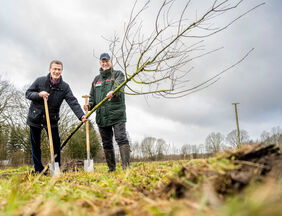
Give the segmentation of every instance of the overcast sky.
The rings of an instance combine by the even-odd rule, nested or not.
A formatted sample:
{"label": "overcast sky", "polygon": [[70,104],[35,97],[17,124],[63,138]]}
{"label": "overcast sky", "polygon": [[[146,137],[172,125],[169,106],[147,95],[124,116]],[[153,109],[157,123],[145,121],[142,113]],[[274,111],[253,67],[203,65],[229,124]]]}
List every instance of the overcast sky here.
{"label": "overcast sky", "polygon": [[[238,109],[240,128],[246,130],[252,139],[258,139],[263,130],[270,131],[273,126],[282,126],[282,105],[281,94],[282,90],[281,79],[282,45],[281,38],[282,2],[278,0],[268,0],[266,4],[241,19],[226,30],[206,41],[208,46],[215,47],[225,46],[223,50],[214,55],[202,58],[200,62],[194,62],[198,72],[190,77],[200,81],[212,74],[219,72],[239,60],[248,50],[255,48],[249,57],[241,63],[224,74],[218,82],[203,90],[185,97],[176,99],[167,99],[139,96],[126,96],[127,106],[127,129],[133,141],[140,141],[147,136],[162,138],[168,143],[178,147],[184,144],[202,144],[211,132],[220,132],[225,136],[236,127],[235,116],[233,102],[239,102]],[[84,103],[81,96],[89,92],[92,80],[98,74],[99,64],[93,53],[97,56],[104,51],[109,52],[108,43],[103,37],[109,38],[116,34],[122,36],[124,24],[128,19],[133,2],[129,0],[111,0],[105,1],[79,0],[0,0],[0,71],[2,78],[9,80],[18,88],[29,85],[39,76],[47,75],[49,62],[54,59],[60,59],[64,64],[63,79],[69,84],[80,103]],[[150,23],[156,15],[156,9],[161,1],[154,1],[142,18],[144,23]],[[249,0],[237,9],[234,15],[239,14],[256,5],[263,2],[259,0]],[[205,0],[198,4],[202,7],[196,10],[200,13],[200,9],[210,5]],[[183,8],[183,0],[179,0],[175,7]],[[191,16],[195,16],[196,12],[191,10]],[[179,17],[179,13],[174,13],[175,17]]]}

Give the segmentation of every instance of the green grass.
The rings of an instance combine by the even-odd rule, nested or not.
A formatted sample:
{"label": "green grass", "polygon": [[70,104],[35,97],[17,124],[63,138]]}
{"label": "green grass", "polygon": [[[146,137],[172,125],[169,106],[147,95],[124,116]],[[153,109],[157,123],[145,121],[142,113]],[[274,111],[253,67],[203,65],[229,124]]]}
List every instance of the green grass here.
{"label": "green grass", "polygon": [[[74,172],[64,173],[59,177],[41,176],[40,178],[28,174],[29,167],[23,167],[16,169],[12,169],[0,170],[0,215],[126,215],[154,215],[158,216],[173,215],[261,215],[260,212],[267,212],[270,216],[272,212],[267,211],[280,209],[281,195],[281,183],[277,184],[258,185],[252,186],[245,192],[229,198],[219,205],[215,206],[209,204],[202,189],[203,183],[210,180],[204,176],[199,176],[199,181],[196,183],[179,176],[179,172],[183,165],[197,169],[204,167],[219,173],[224,173],[228,170],[237,168],[231,162],[225,159],[218,159],[214,158],[207,160],[179,161],[157,162],[144,162],[132,163],[131,168],[125,172],[119,167],[115,173],[108,173],[105,164],[95,164],[95,171],[91,173],[79,172]],[[173,179],[183,180],[188,188],[192,188],[197,195],[192,198],[178,199],[172,197],[164,198],[159,195],[159,191]],[[269,196],[273,195],[271,199],[267,199],[265,192],[266,188]]]}

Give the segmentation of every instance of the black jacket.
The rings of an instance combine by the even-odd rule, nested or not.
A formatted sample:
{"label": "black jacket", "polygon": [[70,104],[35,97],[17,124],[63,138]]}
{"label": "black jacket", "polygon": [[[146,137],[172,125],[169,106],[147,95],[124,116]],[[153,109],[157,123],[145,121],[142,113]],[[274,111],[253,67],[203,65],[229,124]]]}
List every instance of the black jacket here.
{"label": "black jacket", "polygon": [[50,80],[50,73],[46,76],[37,78],[34,82],[28,89],[26,92],[26,98],[31,100],[27,121],[27,125],[35,127],[46,127],[46,121],[44,105],[44,100],[39,96],[39,92],[44,91],[48,92],[50,94],[48,98],[48,106],[50,119],[51,127],[58,127],[58,124],[60,107],[64,99],[65,99],[68,104],[75,114],[80,120],[84,113],[79,104],[77,100],[74,96],[68,84],[62,80],[61,76],[57,85],[53,85]]}

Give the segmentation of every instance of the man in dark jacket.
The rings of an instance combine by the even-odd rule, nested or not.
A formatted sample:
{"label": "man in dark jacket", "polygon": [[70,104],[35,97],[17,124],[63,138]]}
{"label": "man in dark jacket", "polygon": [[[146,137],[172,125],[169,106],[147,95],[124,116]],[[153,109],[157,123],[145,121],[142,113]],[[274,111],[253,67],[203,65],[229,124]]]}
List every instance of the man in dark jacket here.
{"label": "man in dark jacket", "polygon": [[41,161],[41,132],[44,127],[47,131],[44,103],[43,97],[48,98],[48,106],[50,119],[54,150],[54,154],[57,155],[55,161],[60,163],[60,138],[58,129],[59,113],[61,105],[64,99],[68,104],[79,120],[86,122],[87,120],[77,100],[74,96],[68,84],[63,81],[61,74],[62,74],[63,66],[62,62],[55,60],[50,63],[49,71],[50,73],[46,76],[37,78],[34,82],[28,89],[26,92],[26,98],[31,100],[27,121],[27,123],[30,127],[30,135],[32,151],[32,155],[34,166],[35,172],[40,173],[44,168]]}
{"label": "man in dark jacket", "polygon": [[124,74],[120,71],[113,70],[111,60],[109,54],[103,53],[100,57],[100,74],[94,78],[94,80],[92,83],[90,94],[89,106],[84,106],[84,109],[91,109],[100,102],[106,97],[108,98],[108,101],[101,105],[96,111],[96,122],[99,128],[99,131],[101,136],[107,164],[109,168],[109,172],[115,171],[116,167],[115,157],[113,145],[113,134],[115,135],[115,139],[119,147],[121,157],[122,161],[122,165],[123,169],[127,169],[129,167],[130,153],[130,148],[129,143],[126,132],[126,113],[125,98],[123,92],[118,92],[113,96],[113,90],[125,80]]}

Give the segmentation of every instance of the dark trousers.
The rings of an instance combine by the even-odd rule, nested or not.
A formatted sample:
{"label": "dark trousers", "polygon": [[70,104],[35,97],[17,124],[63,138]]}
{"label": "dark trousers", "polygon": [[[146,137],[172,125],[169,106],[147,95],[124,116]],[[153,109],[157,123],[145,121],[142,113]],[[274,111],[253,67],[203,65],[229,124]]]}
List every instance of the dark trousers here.
{"label": "dark trousers", "polygon": [[119,147],[126,144],[130,144],[129,143],[126,132],[126,128],[125,123],[119,123],[112,126],[104,127],[99,127],[99,131],[102,139],[103,147],[105,149],[113,149],[113,134],[115,135],[115,139]]}
{"label": "dark trousers", "polygon": [[[34,165],[34,168],[36,172],[41,172],[44,168],[42,164],[41,157],[41,147],[40,149],[41,143],[41,134],[42,128],[39,128],[30,126],[30,133],[32,152],[32,157]],[[60,165],[60,138],[59,134],[58,127],[55,127],[51,129],[53,141],[54,150],[54,154],[57,155],[55,159],[55,162],[59,162]],[[47,128],[46,130],[47,134],[48,134]]]}

